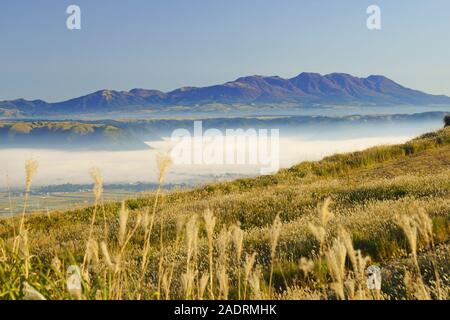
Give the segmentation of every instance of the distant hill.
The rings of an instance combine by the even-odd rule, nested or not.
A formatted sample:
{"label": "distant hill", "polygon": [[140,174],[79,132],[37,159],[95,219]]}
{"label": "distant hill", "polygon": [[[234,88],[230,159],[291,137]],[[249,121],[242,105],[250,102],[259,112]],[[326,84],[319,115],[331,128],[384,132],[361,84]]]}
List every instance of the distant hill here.
{"label": "distant hill", "polygon": [[6,117],[21,116],[29,116],[126,111],[131,111],[151,109],[159,110],[164,107],[177,105],[184,106],[193,106],[213,104],[223,104],[227,105],[238,104],[296,104],[308,106],[324,104],[333,105],[424,105],[437,104],[450,105],[450,97],[442,95],[433,95],[407,88],[383,76],[373,75],[366,78],[361,78],[343,73],[334,73],[326,75],[315,73],[302,73],[292,79],[286,79],[276,76],[248,76],[223,84],[205,87],[185,87],[166,93],[158,90],[136,89],[127,91],[102,90],[84,96],[57,103],[50,103],[40,100],[29,101],[22,99],[0,102],[0,116]]}
{"label": "distant hill", "polygon": [[99,150],[135,150],[148,149],[148,146],[142,141],[137,139],[128,131],[113,125],[101,123],[86,123],[70,121],[60,121],[56,122],[48,121],[0,121],[0,147],[5,148],[37,148],[60,149],[76,150],[76,149]]}
{"label": "distant hill", "polygon": [[[192,132],[194,124],[193,119],[95,120],[88,121],[82,120],[71,121],[67,120],[10,120],[0,120],[0,148],[23,148],[85,150],[139,150],[150,149],[144,141],[154,141],[170,136],[174,130],[182,128]],[[244,117],[236,117],[208,118],[202,119],[202,126],[204,131],[214,128],[224,131],[228,129],[280,129],[283,136],[298,135],[305,137],[312,135],[317,139],[322,134],[329,137],[329,132],[333,132],[333,138],[340,139],[354,135],[355,129],[368,136],[381,136],[393,133],[398,135],[409,131],[411,126],[418,128],[429,128],[441,123],[447,113],[443,112],[424,112],[426,113],[387,115],[358,115],[339,117],[313,116]],[[383,129],[380,133],[380,125]]]}

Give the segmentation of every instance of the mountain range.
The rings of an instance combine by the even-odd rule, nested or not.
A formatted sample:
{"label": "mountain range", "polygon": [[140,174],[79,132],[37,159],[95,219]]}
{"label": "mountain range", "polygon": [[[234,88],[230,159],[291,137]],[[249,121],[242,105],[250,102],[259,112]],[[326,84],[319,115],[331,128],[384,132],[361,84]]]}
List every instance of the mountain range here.
{"label": "mountain range", "polygon": [[287,79],[276,76],[252,76],[242,77],[227,83],[205,87],[183,87],[170,92],[164,92],[156,90],[138,89],[126,91],[102,90],[80,97],[61,102],[51,103],[41,100],[30,100],[20,99],[0,102],[0,116],[9,117],[66,114],[72,114],[153,109],[160,110],[168,106],[193,106],[213,104],[222,104],[226,105],[241,104],[255,105],[262,104],[296,104],[301,106],[330,105],[422,105],[440,104],[450,105],[450,97],[442,95],[433,95],[407,88],[386,77],[379,75],[372,75],[366,78],[362,78],[343,73],[334,73],[325,75],[304,72],[295,77]]}

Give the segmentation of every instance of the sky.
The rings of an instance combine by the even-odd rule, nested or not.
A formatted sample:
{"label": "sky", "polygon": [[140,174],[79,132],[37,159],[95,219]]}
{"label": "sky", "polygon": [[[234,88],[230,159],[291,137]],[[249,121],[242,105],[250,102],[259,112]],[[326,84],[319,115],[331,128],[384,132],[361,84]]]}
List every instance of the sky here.
{"label": "sky", "polygon": [[[423,1],[419,0],[350,0],[340,1],[316,0],[151,0],[109,1],[105,0],[2,0],[0,7],[0,101],[18,98],[39,99],[54,102],[83,95],[101,89],[128,90],[136,87],[168,91],[184,86],[203,86],[226,82],[247,75],[277,75],[287,78],[295,76],[303,71],[320,73],[343,72],[363,77],[373,74],[382,74],[406,86],[436,94],[450,94],[450,0]],[[67,8],[71,3],[81,7],[81,30],[68,30],[66,26]],[[377,4],[381,9],[382,30],[367,30],[367,6]]]}

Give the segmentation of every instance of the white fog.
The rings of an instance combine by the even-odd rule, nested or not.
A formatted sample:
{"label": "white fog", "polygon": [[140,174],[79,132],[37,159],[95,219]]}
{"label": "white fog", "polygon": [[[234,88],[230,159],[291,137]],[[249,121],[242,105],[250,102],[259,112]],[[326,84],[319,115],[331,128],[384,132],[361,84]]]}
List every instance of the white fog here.
{"label": "white fog", "polygon": [[[39,164],[39,170],[33,182],[34,186],[69,184],[83,184],[91,182],[89,171],[92,167],[98,167],[101,171],[106,184],[114,183],[157,182],[157,170],[155,160],[156,154],[169,149],[172,143],[168,141],[159,141],[157,142],[148,142],[152,149],[140,151],[111,152],[79,151],[36,150],[22,149],[6,149],[0,150],[0,173],[2,181],[2,190],[7,186],[18,189],[24,185],[24,164],[26,160],[31,158],[37,160]],[[327,139],[313,140],[306,140],[301,137],[281,137],[279,145],[280,155],[280,167],[285,168],[305,160],[317,160],[331,154],[359,150],[381,144],[391,144],[405,142],[415,135],[407,135],[376,137],[358,137],[342,140]],[[255,175],[259,173],[260,167],[247,165],[173,165],[167,177],[167,182],[178,184],[179,183],[207,182],[228,174]]]}

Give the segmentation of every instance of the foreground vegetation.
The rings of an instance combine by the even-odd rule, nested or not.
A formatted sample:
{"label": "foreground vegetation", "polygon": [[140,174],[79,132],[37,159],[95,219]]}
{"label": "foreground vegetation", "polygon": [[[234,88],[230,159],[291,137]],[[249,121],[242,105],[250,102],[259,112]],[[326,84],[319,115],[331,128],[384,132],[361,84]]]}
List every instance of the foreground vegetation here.
{"label": "foreground vegetation", "polygon": [[[331,156],[319,162],[305,162],[274,175],[206,186],[197,190],[165,193],[160,188],[155,194],[122,203],[104,203],[102,199],[102,178],[98,170],[93,170],[95,206],[66,212],[53,212],[0,220],[0,299],[304,299],[449,299],[450,290],[450,127],[439,131],[428,134],[401,145],[375,147],[361,152]],[[383,280],[381,290],[368,289],[366,269],[371,265],[381,266]],[[28,193],[37,164],[32,161],[26,164],[27,175],[26,188]],[[170,159],[158,158],[161,185],[170,165]],[[67,284],[67,276],[70,280],[79,268],[82,280],[80,289]]]}

